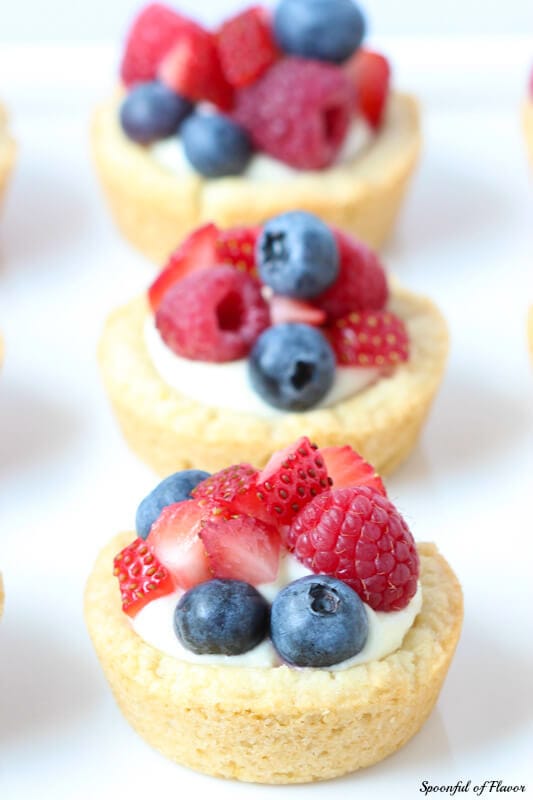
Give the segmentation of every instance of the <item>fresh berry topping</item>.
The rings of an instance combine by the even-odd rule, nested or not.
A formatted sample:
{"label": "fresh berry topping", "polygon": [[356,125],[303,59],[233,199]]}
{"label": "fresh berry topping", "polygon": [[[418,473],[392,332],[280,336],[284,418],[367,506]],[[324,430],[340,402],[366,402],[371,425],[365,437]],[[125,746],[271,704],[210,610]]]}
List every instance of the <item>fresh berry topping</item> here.
{"label": "fresh berry topping", "polygon": [[143,539],[147,538],[152,525],[165,507],[190,498],[195,487],[209,478],[209,473],[204,471],[191,469],[178,472],[161,481],[149,495],[143,499],[138,508],[136,516],[136,528],[138,536]]}
{"label": "fresh berry topping", "polygon": [[213,509],[213,514],[220,513],[235,515],[244,514],[271,523],[271,518],[257,494],[257,479],[259,472],[249,464],[243,463],[227,467],[203,481],[193,491],[194,498],[209,504]]}
{"label": "fresh berry topping", "polygon": [[335,320],[327,330],[327,335],[336,355],[338,364],[342,366],[383,367],[394,365],[409,360],[409,338],[404,322],[390,311],[361,311],[351,313],[345,317]]}
{"label": "fresh berry topping", "polygon": [[404,520],[389,500],[368,485],[342,489],[334,488],[321,494],[305,506],[288,531],[286,543],[300,561],[316,573],[324,573],[342,580],[354,589],[363,601],[377,611],[391,611],[403,609],[416,593],[419,570],[418,556],[413,538]]}
{"label": "fresh berry topping", "polygon": [[238,92],[236,99],[235,119],[250,133],[254,144],[257,148],[297,169],[308,170],[319,170],[329,166],[334,162],[347,134],[353,109],[353,87],[344,70],[334,65],[288,57],[277,62],[255,83]]}
{"label": "fresh berry topping", "polygon": [[235,227],[220,231],[216,243],[216,254],[219,263],[224,263],[229,264],[241,271],[246,272],[256,277],[258,276],[255,259],[255,251],[257,239],[261,229],[258,227]]}
{"label": "fresh berry topping", "polygon": [[247,652],[264,639],[268,628],[269,611],[267,602],[254,587],[242,581],[213,579],[201,584],[191,589],[180,598],[174,614],[174,626],[177,637],[185,648],[197,654],[221,654],[231,656]]}
{"label": "fresh berry topping", "polygon": [[308,299],[320,294],[335,282],[339,271],[339,253],[334,234],[329,227],[316,216],[303,211],[291,211],[272,218],[266,223],[258,239],[256,250],[256,261],[262,281],[273,289],[276,293],[300,299]]}
{"label": "fresh berry topping", "polygon": [[274,295],[270,300],[270,311],[272,324],[275,325],[287,322],[296,322],[318,327],[324,324],[326,320],[326,314],[323,310],[318,308],[307,302],[279,295]]}
{"label": "fresh berry topping", "polygon": [[342,317],[353,311],[364,310],[378,310],[384,307],[388,298],[388,287],[385,272],[376,254],[361,242],[337,230],[335,233],[340,256],[340,268],[338,277],[334,284],[322,294],[315,298],[314,302],[327,313],[331,319]]}
{"label": "fresh berry topping", "polygon": [[323,459],[334,488],[344,488],[356,486],[367,485],[386,496],[386,491],[381,479],[373,467],[349,446],[345,445],[320,448],[319,452]]}
{"label": "fresh berry topping", "polygon": [[388,60],[381,54],[361,49],[355,55],[347,65],[347,71],[355,87],[357,107],[371,126],[376,130],[380,127],[383,117],[389,91],[391,70]]}
{"label": "fresh berry topping", "polygon": [[274,41],[270,23],[266,11],[259,7],[251,7],[225,22],[218,33],[218,49],[223,72],[228,82],[235,87],[241,88],[254,82],[274,63],[278,55],[277,47]]}
{"label": "fresh berry topping", "polygon": [[273,645],[283,660],[293,666],[310,667],[327,667],[353,657],[363,649],[368,636],[368,617],[362,601],[356,593],[344,582],[328,576],[306,576],[287,585],[275,598],[272,606],[270,632]]}
{"label": "fresh berry topping", "polygon": [[164,295],[169,288],[190,273],[208,267],[213,266],[217,263],[216,244],[219,234],[218,228],[214,224],[209,223],[194,231],[171,255],[164,269],[159,275],[148,290],[148,296],[152,310],[156,311],[159,306]]}
{"label": "fresh berry topping", "polygon": [[234,175],[239,175],[245,170],[252,155],[252,145],[248,133],[238,124],[222,114],[210,113],[195,113],[188,117],[181,128],[181,137],[185,155],[190,163],[198,173],[208,178],[215,178]]}
{"label": "fresh berry topping", "polygon": [[120,110],[120,120],[123,130],[130,139],[138,143],[147,144],[156,140],[170,136],[178,131],[182,122],[192,111],[192,104],[157,81],[138,84],[133,87],[122,103]]}
{"label": "fresh berry topping", "polygon": [[327,395],[333,384],[335,375],[335,355],[325,336],[316,328],[300,323],[283,323],[269,328],[259,337],[250,354],[248,362],[249,375],[252,387],[269,405],[288,411],[305,411],[317,405]]}
{"label": "fresh berry topping", "polygon": [[195,23],[189,22],[159,65],[158,76],[162,82],[181,95],[193,101],[210,101],[223,110],[230,110],[233,105],[233,89],[223,76],[217,49],[215,36]]}
{"label": "fresh berry topping", "polygon": [[257,491],[271,517],[280,525],[288,525],[303,507],[319,494],[327,490],[330,483],[324,462],[316,446],[311,443],[307,437],[302,437],[293,444],[273,454],[269,461],[257,478]]}
{"label": "fresh berry topping", "polygon": [[120,71],[122,79],[127,87],[139,82],[150,81],[156,77],[158,65],[187,27],[195,24],[160,3],[151,3],[143,9],[134,21],[128,35]]}
{"label": "fresh berry topping", "polygon": [[359,8],[350,0],[281,0],[276,10],[274,18],[274,28],[277,41],[282,50],[288,53],[322,61],[341,63],[351,56],[360,45],[365,33],[365,20]]}
{"label": "fresh berry topping", "polygon": [[198,533],[204,546],[211,572],[214,577],[244,580],[254,585],[273,582],[278,574],[281,544],[278,530],[273,526],[252,517],[244,515],[229,516],[221,514],[205,522]]}
{"label": "fresh berry topping", "polygon": [[118,578],[122,601],[122,608],[125,613],[133,617],[150,601],[174,591],[174,585],[171,575],[150,550],[143,539],[138,538],[122,550],[114,559],[114,575]]}
{"label": "fresh berry topping", "polygon": [[165,344],[177,355],[194,360],[217,362],[232,361],[246,356],[263,330],[270,324],[268,305],[262,297],[260,285],[255,279],[228,266],[224,265],[192,273],[174,285],[164,294],[155,316],[155,323]]}

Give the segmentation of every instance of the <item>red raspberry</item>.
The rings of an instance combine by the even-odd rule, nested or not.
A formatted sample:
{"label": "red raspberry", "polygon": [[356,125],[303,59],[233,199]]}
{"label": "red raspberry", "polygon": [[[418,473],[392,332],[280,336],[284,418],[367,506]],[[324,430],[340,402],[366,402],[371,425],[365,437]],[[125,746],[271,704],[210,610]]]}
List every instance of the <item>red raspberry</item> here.
{"label": "red raspberry", "polygon": [[255,279],[228,266],[224,265],[194,272],[169,288],[164,295],[155,315],[155,322],[163,340],[173,352],[188,359],[216,362],[232,361],[246,356],[260,334],[270,323],[268,306],[261,294],[261,287]]}
{"label": "red raspberry", "polygon": [[376,130],[380,127],[383,117],[389,92],[390,76],[391,72],[389,63],[385,57],[378,53],[373,52],[360,48],[346,65],[346,69],[355,87],[356,105],[369,124]]}
{"label": "red raspberry", "polygon": [[346,315],[353,311],[366,310],[378,310],[384,307],[388,299],[388,287],[385,272],[376,254],[365,245],[354,238],[339,231],[334,231],[339,249],[340,267],[338,278],[332,286],[313,300],[314,304],[326,311],[330,319],[335,319]]}
{"label": "red raspberry", "polygon": [[133,617],[150,601],[174,591],[174,583],[170,574],[151,551],[143,539],[138,538],[121,551],[114,559],[114,575],[118,578],[124,612]]}
{"label": "red raspberry", "polygon": [[257,80],[277,59],[278,53],[271,27],[266,11],[260,7],[251,7],[225,22],[218,33],[218,49],[223,71],[228,82],[238,88],[246,86]]}
{"label": "red raspberry", "polygon": [[351,313],[345,317],[337,319],[325,332],[336,355],[338,364],[345,366],[375,366],[379,367],[394,366],[409,359],[409,338],[405,324],[400,318],[388,311],[361,311]]}
{"label": "red raspberry", "polygon": [[403,609],[416,593],[419,570],[419,561],[413,537],[401,515],[387,498],[368,485],[350,488],[332,489],[321,494],[305,506],[293,523],[287,534],[287,545],[301,562],[317,574],[327,574],[344,581],[356,591],[364,602],[377,611],[391,611]]}
{"label": "red raspberry", "polygon": [[172,47],[165,55],[158,69],[158,77],[164,84],[177,93],[193,101],[210,101],[226,111],[233,107],[233,90],[223,75],[214,35],[194,23],[189,23]]}
{"label": "red raspberry", "polygon": [[333,163],[345,139],[350,122],[353,106],[353,89],[345,72],[335,65],[292,57],[287,57],[274,64],[260,80],[237,93],[235,116],[237,120],[250,134],[257,148],[298,169],[322,169]]}
{"label": "red raspberry", "polygon": [[213,513],[228,511],[233,514],[244,514],[271,523],[272,521],[257,493],[257,479],[260,472],[249,464],[243,463],[230,466],[212,475],[196,486],[192,493],[195,499],[206,503],[213,508]]}
{"label": "red raspberry", "polygon": [[274,454],[257,478],[257,492],[271,518],[279,525],[290,524],[298,512],[317,495],[327,489],[330,484],[324,462],[316,446],[306,437],[302,437],[291,446]]}
{"label": "red raspberry", "polygon": [[240,270],[248,273],[256,277],[258,276],[255,258],[255,248],[257,239],[261,229],[258,227],[249,227],[241,226],[227,229],[219,232],[216,243],[216,255],[219,263],[224,263],[229,264]]}
{"label": "red raspberry", "polygon": [[194,26],[193,22],[178,14],[166,6],[159,3],[153,3],[146,6],[135,19],[129,32],[121,65],[120,72],[123,81],[128,87],[136,83],[153,80],[156,76],[158,65],[187,27]]}

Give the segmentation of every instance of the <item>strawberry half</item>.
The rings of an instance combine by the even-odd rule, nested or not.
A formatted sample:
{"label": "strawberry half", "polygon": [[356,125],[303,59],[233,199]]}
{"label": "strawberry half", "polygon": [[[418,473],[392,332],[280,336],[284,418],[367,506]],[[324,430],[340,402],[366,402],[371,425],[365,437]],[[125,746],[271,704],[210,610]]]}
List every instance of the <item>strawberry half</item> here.
{"label": "strawberry half", "polygon": [[160,63],[158,74],[159,79],[172,90],[192,101],[210,101],[223,110],[231,110],[233,103],[233,89],[223,75],[216,44],[215,36],[198,25],[191,23],[182,33]]}
{"label": "strawberry half", "polygon": [[114,559],[114,575],[118,578],[122,601],[122,608],[125,613],[133,617],[149,602],[174,591],[174,583],[170,574],[151,551],[143,539],[138,538],[121,551]]}
{"label": "strawberry half", "polygon": [[259,472],[249,464],[243,463],[228,467],[214,474],[196,486],[192,496],[213,508],[213,514],[224,513],[249,515],[268,523],[272,521],[257,493],[257,479]]}
{"label": "strawberry half", "polygon": [[291,298],[286,296],[274,295],[270,301],[270,310],[272,325],[288,322],[295,322],[302,323],[317,327],[322,326],[326,321],[327,315],[325,311],[305,301]]}
{"label": "strawberry half", "polygon": [[278,525],[290,524],[298,512],[314,497],[330,487],[330,482],[323,458],[315,445],[311,443],[307,437],[301,437],[291,446],[274,454],[257,478],[257,492],[267,511]]}
{"label": "strawberry half", "polygon": [[246,515],[238,515],[228,518],[220,517],[206,521],[199,534],[206,552],[209,566],[214,577],[243,580],[253,585],[257,585],[274,581],[278,573],[280,553],[280,537],[278,531],[272,526]]}
{"label": "strawberry half", "polygon": [[196,500],[186,500],[166,507],[154,523],[146,540],[146,544],[155,556],[166,568],[172,576],[176,584],[182,588],[187,589],[212,577],[202,542],[198,535],[203,523],[210,515],[209,510]]}
{"label": "strawberry half", "polygon": [[268,14],[263,8],[257,6],[247,9],[223,23],[218,35],[218,50],[224,74],[229,83],[238,88],[246,86],[254,82],[277,60],[278,52]]}
{"label": "strawberry half", "polygon": [[382,122],[389,92],[391,71],[389,63],[385,57],[378,53],[363,49],[359,49],[345,67],[355,87],[356,99],[356,105],[372,128],[378,129]]}
{"label": "strawberry half", "polygon": [[349,446],[345,445],[320,448],[319,452],[323,459],[334,488],[346,488],[364,485],[368,485],[385,496],[387,495],[383,482],[373,467]]}
{"label": "strawberry half", "polygon": [[258,275],[255,258],[255,252],[256,242],[261,229],[260,227],[249,227],[241,226],[219,231],[215,246],[218,262],[229,264],[258,278]]}
{"label": "strawberry half", "polygon": [[217,262],[216,244],[219,234],[218,228],[211,222],[194,231],[171,255],[165,267],[150,287],[148,291],[149,302],[153,311],[157,310],[164,295],[170,287],[182,279],[191,272],[208,267],[215,266]]}
{"label": "strawberry half", "polygon": [[407,361],[409,357],[409,339],[405,323],[390,311],[358,311],[336,320],[325,332],[334,350],[339,364],[343,366],[384,367]]}

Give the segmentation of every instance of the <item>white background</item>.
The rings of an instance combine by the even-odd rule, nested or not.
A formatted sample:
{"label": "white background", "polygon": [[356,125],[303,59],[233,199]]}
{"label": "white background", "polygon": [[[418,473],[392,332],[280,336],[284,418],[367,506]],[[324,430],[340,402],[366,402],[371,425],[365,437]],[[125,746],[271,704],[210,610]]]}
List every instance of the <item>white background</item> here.
{"label": "white background", "polygon": [[2,48],[0,54],[3,99],[9,103],[20,148],[17,167],[0,227],[0,325],[6,342],[6,361],[0,375],[0,565],[5,577],[7,603],[0,629],[0,797],[4,800],[132,800],[209,793],[225,798],[262,800],[332,798],[420,798],[420,783],[496,779],[533,786],[531,720],[533,659],[531,629],[533,377],[526,346],[526,311],[532,301],[533,199],[519,116],[533,47],[532,39],[452,42],[420,39],[409,42],[384,38],[383,43],[394,62],[398,83],[415,91],[423,103],[425,144],[422,161],[396,234],[386,252],[386,262],[406,286],[434,297],[449,320],[452,347],[448,371],[423,437],[408,462],[387,481],[390,495],[404,513],[416,538],[435,540],[456,570],[464,586],[466,613],[461,643],[437,707],[421,733],[395,755],[375,767],[327,785],[277,788],[241,785],[198,776],[161,758],[131,731],[116,708],[87,637],[82,616],[83,585],[98,548],[119,530],[132,526],[137,504],[156,479],[127,449],[118,433],[99,379],[94,351],[104,318],[111,308],[146,287],[154,270],[119,238],[107,214],[88,159],[89,110],[113,85],[117,52],[109,48]]}
{"label": "white background", "polygon": [[[529,0],[438,0],[369,0],[360,4],[367,15],[371,34],[388,35],[492,35],[533,33],[533,3]],[[0,41],[83,40],[115,39],[122,36],[126,24],[143,3],[138,0],[92,0],[85,2],[65,0],[3,0],[0,4]],[[170,4],[214,24],[234,10],[254,3],[241,0],[180,0]],[[274,5],[274,0],[264,4]]]}

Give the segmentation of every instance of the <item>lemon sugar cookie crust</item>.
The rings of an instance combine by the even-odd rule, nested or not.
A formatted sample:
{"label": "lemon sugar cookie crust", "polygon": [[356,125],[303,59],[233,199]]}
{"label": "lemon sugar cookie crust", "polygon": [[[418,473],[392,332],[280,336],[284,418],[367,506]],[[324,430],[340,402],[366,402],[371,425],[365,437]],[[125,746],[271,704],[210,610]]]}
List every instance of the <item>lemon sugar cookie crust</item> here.
{"label": "lemon sugar cookie crust", "polygon": [[103,380],[122,431],[130,447],[160,475],[165,476],[177,470],[195,467],[214,472],[230,464],[246,461],[262,467],[275,450],[286,447],[303,433],[320,446],[349,444],[381,472],[390,472],[406,458],[416,442],[444,372],[448,348],[448,337],[446,325],[439,311],[429,300],[397,287],[392,292],[390,309],[406,322],[411,342],[410,361],[397,367],[391,377],[383,378],[352,397],[330,408],[279,415],[267,418],[208,407],[184,396],[163,382],[149,358],[144,339],[145,321],[149,312],[146,299],[140,297],[112,313],[106,324],[99,346],[99,359]]}
{"label": "lemon sugar cookie crust", "polygon": [[306,210],[359,237],[372,247],[381,246],[393,227],[419,154],[421,143],[418,105],[414,97],[393,92],[388,104],[385,123],[370,147],[352,162],[317,173],[304,173],[288,180],[270,183],[242,177],[234,177],[208,181],[195,174],[178,177],[159,166],[146,149],[129,141],[120,129],[117,111],[120,95],[98,108],[94,114],[91,135],[93,159],[115,221],[125,238],[154,262],[160,265],[191,230],[206,222],[214,222],[222,227],[256,224],[291,208]]}
{"label": "lemon sugar cookie crust", "polygon": [[315,669],[223,667],[192,664],[172,658],[149,645],[135,633],[121,607],[118,586],[112,574],[112,557],[134,538],[134,533],[123,533],[110,542],[100,554],[87,584],[85,595],[85,617],[93,643],[116,700],[127,720],[149,744],[180,764],[217,776],[264,783],[296,783],[327,779],[376,763],[406,743],[421,727],[434,706],[459,638],[463,614],[461,588],[452,570],[433,544],[417,544],[421,559],[422,609],[398,650],[383,659],[336,672]]}

